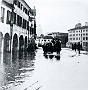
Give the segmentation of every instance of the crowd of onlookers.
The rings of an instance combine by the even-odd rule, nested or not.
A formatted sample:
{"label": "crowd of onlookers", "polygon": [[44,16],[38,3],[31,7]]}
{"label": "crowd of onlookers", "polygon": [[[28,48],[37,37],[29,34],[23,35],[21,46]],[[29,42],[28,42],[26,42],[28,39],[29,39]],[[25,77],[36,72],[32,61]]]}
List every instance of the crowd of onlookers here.
{"label": "crowd of onlookers", "polygon": [[80,42],[72,44],[72,50],[76,50],[74,51],[78,50],[79,55],[80,53],[81,48],[82,50],[82,44],[81,46]]}

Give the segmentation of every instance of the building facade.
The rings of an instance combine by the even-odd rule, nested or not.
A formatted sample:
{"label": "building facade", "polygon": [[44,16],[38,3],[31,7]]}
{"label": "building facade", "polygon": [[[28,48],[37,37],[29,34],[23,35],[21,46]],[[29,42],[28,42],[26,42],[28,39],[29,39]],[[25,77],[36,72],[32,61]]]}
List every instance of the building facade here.
{"label": "building facade", "polygon": [[[35,15],[36,17],[36,10],[34,6],[34,9],[31,9],[27,3],[26,4],[25,0],[0,0],[0,45],[1,43],[0,48],[0,53],[9,52],[15,54],[17,53],[18,49],[20,51],[24,51],[27,46],[28,41],[30,38],[31,37],[36,35],[36,20]],[[21,54],[16,54],[18,55],[19,55]]]}
{"label": "building facade", "polygon": [[83,49],[87,49],[88,47],[88,25],[87,21],[83,27],[81,24],[81,23],[76,24],[75,27],[76,28],[70,29],[68,31],[68,39],[67,46],[70,47],[72,46],[72,44],[80,42],[81,45]]}
{"label": "building facade", "polygon": [[52,41],[53,37],[51,36],[45,36],[43,37],[39,37],[36,39],[36,43],[38,46],[42,46],[44,43],[48,43]]}

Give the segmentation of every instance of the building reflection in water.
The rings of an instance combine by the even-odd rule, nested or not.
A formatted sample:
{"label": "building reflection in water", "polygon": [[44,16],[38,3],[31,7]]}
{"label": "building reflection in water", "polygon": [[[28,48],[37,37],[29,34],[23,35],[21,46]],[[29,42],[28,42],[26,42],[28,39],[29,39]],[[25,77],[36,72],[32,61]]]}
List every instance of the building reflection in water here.
{"label": "building reflection in water", "polygon": [[34,52],[26,53],[28,52],[24,53],[24,58],[22,55],[21,59],[17,58],[16,57],[11,59],[11,56],[9,52],[8,53],[4,53],[4,56],[3,65],[0,65],[0,87],[5,86],[9,84],[17,83],[21,83],[24,82],[23,79],[28,77],[31,76],[31,72],[32,74],[35,68],[34,66],[35,64],[35,59],[36,53]]}

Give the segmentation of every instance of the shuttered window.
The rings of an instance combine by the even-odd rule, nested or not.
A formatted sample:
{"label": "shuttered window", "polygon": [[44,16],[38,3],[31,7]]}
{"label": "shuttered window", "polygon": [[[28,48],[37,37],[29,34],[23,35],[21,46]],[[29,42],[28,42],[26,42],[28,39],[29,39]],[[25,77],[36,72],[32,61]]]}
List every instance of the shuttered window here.
{"label": "shuttered window", "polygon": [[1,22],[4,23],[4,19],[5,13],[5,8],[1,7]]}
{"label": "shuttered window", "polygon": [[9,24],[11,23],[11,13],[8,9],[7,12],[7,19],[6,23]]}

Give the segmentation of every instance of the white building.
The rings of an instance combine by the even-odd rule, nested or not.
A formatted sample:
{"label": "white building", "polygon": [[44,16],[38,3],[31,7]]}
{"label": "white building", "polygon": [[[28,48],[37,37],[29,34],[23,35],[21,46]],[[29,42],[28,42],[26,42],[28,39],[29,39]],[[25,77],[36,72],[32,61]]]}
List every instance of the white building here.
{"label": "white building", "polygon": [[75,28],[68,30],[68,39],[67,46],[71,47],[72,43],[74,44],[75,43],[81,42],[79,43],[83,46],[81,47],[84,48],[84,49],[88,47],[88,23],[86,21],[85,26],[82,26],[81,23],[76,24],[75,27]]}
{"label": "white building", "polygon": [[53,37],[51,36],[44,36],[43,38],[39,37],[36,39],[36,42],[38,46],[42,46],[44,43],[48,43],[52,41]]}
{"label": "white building", "polygon": [[[6,52],[13,52],[17,53],[17,51],[22,49],[22,51],[25,50],[26,46],[27,48],[29,38],[31,38],[29,37],[37,32],[33,30],[37,30],[33,27],[37,26],[35,24],[35,19],[36,11],[35,7],[34,9],[31,9],[29,5],[24,1],[26,0],[0,0],[0,53],[3,53],[3,51]],[[18,53],[17,55],[19,55]]]}

